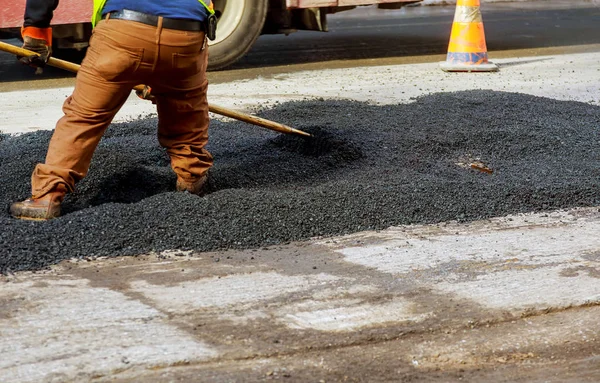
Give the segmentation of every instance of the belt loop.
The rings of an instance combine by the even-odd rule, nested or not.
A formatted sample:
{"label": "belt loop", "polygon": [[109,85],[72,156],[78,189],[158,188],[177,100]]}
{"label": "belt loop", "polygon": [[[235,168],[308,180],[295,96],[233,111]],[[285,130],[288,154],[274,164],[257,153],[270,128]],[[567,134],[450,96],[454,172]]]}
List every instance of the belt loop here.
{"label": "belt loop", "polygon": [[155,71],[157,66],[160,55],[160,39],[162,31],[163,20],[163,16],[159,16],[157,25],[156,30],[156,42],[155,57],[152,69],[152,71]]}

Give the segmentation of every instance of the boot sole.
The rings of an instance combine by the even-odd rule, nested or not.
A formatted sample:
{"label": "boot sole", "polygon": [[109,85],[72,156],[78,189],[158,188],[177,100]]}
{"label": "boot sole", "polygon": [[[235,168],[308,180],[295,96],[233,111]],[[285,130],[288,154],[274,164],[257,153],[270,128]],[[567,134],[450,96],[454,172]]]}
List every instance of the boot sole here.
{"label": "boot sole", "polygon": [[[18,216],[12,215],[13,218],[22,220],[31,221],[46,221],[52,218],[35,218],[23,216]],[[52,217],[55,218],[57,217]]]}

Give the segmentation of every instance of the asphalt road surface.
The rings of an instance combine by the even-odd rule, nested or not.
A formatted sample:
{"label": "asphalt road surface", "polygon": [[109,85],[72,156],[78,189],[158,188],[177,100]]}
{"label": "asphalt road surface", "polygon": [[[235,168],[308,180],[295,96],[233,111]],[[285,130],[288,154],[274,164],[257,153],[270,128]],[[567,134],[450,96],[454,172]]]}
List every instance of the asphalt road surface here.
{"label": "asphalt road surface", "polygon": [[[262,35],[253,48],[245,57],[225,71],[213,72],[209,76],[212,83],[246,77],[250,78],[275,72],[362,65],[377,65],[387,63],[418,62],[439,60],[439,56],[446,53],[455,7],[451,6],[409,6],[399,10],[380,10],[375,7],[365,7],[329,16],[329,33],[302,31],[288,35]],[[558,54],[568,52],[581,52],[600,49],[593,45],[600,44],[600,8],[595,1],[567,1],[551,0],[543,1],[508,3],[487,3],[482,6],[488,49],[493,57],[529,56],[543,54]],[[71,86],[73,75],[57,69],[49,68],[42,76],[33,76],[32,71],[15,63],[14,56],[0,52],[0,92],[35,87]]]}
{"label": "asphalt road surface", "polygon": [[[329,21],[330,33],[305,32],[293,34],[284,39],[280,36],[262,36],[250,53],[231,68],[242,68],[340,60],[377,59],[437,54],[446,54],[455,6],[415,6],[393,11],[380,10],[375,7],[362,8],[332,16]],[[489,51],[499,51],[600,43],[600,26],[597,21],[600,16],[600,7],[589,2],[571,1],[582,8],[564,7],[564,2],[539,2],[504,4],[483,4],[482,11]]]}

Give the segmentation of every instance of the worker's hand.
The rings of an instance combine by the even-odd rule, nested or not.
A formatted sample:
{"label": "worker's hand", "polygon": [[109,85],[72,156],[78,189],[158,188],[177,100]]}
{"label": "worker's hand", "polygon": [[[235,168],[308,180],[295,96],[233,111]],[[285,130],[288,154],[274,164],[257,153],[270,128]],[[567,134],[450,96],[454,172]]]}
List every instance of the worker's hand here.
{"label": "worker's hand", "polygon": [[153,103],[151,104],[156,104],[156,99],[151,93],[151,87],[145,85],[143,89],[144,90],[137,90],[136,88],[136,95],[140,98],[145,100],[149,100]]}
{"label": "worker's hand", "polygon": [[52,28],[23,27],[21,32],[24,41],[23,48],[37,53],[37,55],[33,55],[21,57],[17,57],[21,63],[37,68],[36,74],[42,73],[42,69],[48,61],[52,54],[51,41],[52,43]]}

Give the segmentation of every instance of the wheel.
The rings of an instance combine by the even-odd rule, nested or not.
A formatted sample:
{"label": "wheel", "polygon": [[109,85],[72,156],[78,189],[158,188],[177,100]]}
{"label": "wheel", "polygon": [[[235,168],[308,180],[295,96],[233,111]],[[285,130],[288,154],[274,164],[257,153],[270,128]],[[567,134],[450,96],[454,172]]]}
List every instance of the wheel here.
{"label": "wheel", "polygon": [[218,70],[232,64],[247,53],[261,33],[265,22],[268,8],[268,0],[214,0],[214,5],[215,13],[217,17],[217,24],[216,39],[213,41],[209,41],[209,59],[208,70]]}

